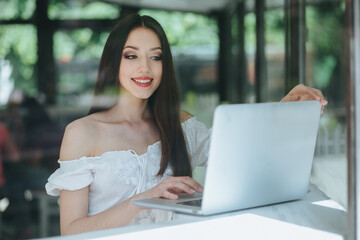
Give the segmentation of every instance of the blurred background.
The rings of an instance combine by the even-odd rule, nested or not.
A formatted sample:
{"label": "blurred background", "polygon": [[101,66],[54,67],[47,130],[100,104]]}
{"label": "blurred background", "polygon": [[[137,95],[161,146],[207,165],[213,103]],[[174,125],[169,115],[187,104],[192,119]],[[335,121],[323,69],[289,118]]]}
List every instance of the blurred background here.
{"label": "blurred background", "polygon": [[44,186],[48,177],[58,166],[58,154],[65,126],[73,120],[86,115],[90,105],[99,62],[105,42],[112,28],[118,20],[133,12],[149,15],[158,20],[165,30],[172,48],[177,78],[181,91],[183,108],[211,128],[213,111],[217,105],[229,103],[247,103],[279,101],[293,87],[299,83],[321,89],[329,103],[321,120],[311,181],[325,193],[346,208],[347,202],[346,125],[346,78],[348,62],[346,48],[346,0],[170,0],[166,1],[150,0],[109,0],[105,1],[87,0],[0,0],[0,202],[0,239],[24,239],[59,235],[59,220],[58,199],[45,195]]}

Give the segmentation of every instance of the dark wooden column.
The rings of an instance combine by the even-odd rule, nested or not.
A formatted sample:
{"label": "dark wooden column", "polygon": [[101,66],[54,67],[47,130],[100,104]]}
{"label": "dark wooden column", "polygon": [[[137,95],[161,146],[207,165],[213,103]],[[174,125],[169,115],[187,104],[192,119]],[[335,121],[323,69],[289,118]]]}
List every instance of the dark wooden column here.
{"label": "dark wooden column", "polygon": [[121,19],[127,16],[128,15],[135,13],[138,13],[140,9],[141,8],[126,6],[122,6],[121,9],[120,15],[120,19]]}
{"label": "dark wooden column", "polygon": [[218,69],[218,91],[220,102],[229,101],[228,88],[231,87],[228,82],[230,77],[229,75],[230,71],[229,68],[230,64],[229,61],[231,58],[231,25],[230,16],[225,10],[217,14],[219,34],[219,38],[220,44],[219,48]]}
{"label": "dark wooden column", "polygon": [[265,12],[265,0],[256,0],[255,3],[256,25],[256,46],[255,69],[255,86],[256,102],[262,102],[267,100],[267,96],[265,95],[267,91],[267,66],[265,54],[265,20],[264,16]]}
{"label": "dark wooden column", "polygon": [[306,73],[306,33],[305,10],[305,0],[285,0],[285,94],[289,92],[293,87],[300,83],[305,83]]}
{"label": "dark wooden column", "polygon": [[247,79],[247,61],[245,47],[245,1],[241,1],[237,6],[238,24],[238,31],[239,35],[238,39],[239,55],[239,70],[240,68],[239,75],[239,90],[238,88],[239,94],[239,102],[241,103],[245,103],[246,101],[246,88],[245,90]]}
{"label": "dark wooden column", "polygon": [[43,94],[46,98],[46,103],[51,104],[55,103],[56,97],[56,81],[55,62],[53,54],[53,36],[54,30],[53,25],[49,20],[47,14],[48,0],[36,0],[35,24],[37,28],[38,46],[37,53],[38,51],[37,72],[37,86],[39,94]]}

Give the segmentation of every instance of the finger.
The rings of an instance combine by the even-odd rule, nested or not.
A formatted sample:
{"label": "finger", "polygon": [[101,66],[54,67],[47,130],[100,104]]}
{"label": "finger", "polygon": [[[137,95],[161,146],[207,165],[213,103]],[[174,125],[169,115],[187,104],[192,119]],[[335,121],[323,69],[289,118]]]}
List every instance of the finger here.
{"label": "finger", "polygon": [[166,191],[167,191],[173,194],[180,193],[190,193],[190,194],[194,193],[194,189],[193,191],[187,184],[183,183],[183,180],[179,178],[168,178],[170,179],[166,180],[159,185],[160,189],[162,189],[161,192]]}
{"label": "finger", "polygon": [[179,189],[175,187],[176,188],[172,189],[168,190],[172,193],[176,194],[187,193],[193,194],[195,191],[196,190],[190,189],[190,191],[186,191],[186,192],[181,189]]}
{"label": "finger", "polygon": [[305,90],[304,94],[307,95],[311,96],[313,98],[309,99],[307,100],[319,100],[319,101],[323,98],[322,93],[320,96],[319,94],[316,90],[316,89],[311,88],[307,88],[307,90]]}
{"label": "finger", "polygon": [[312,88],[317,94],[318,95],[322,98],[325,99],[323,95],[321,90],[313,88]]}
{"label": "finger", "polygon": [[[323,112],[324,108],[327,103],[328,102],[324,99],[321,99],[320,102],[321,106],[321,110],[320,113],[323,114]],[[301,98],[302,101],[311,100],[313,100],[311,96],[307,95],[303,95]]]}
{"label": "finger", "polygon": [[182,190],[178,189],[171,189],[168,191],[174,194],[179,194],[184,193]]}
{"label": "finger", "polygon": [[[310,88],[301,95],[309,95],[307,96],[306,96],[306,100],[317,100],[321,102],[319,103],[323,106],[327,105],[328,102],[327,102],[322,93],[320,90],[312,88]],[[305,97],[302,97],[302,100],[305,99]],[[313,98],[308,98],[308,96],[310,96]]]}
{"label": "finger", "polygon": [[322,94],[319,94],[317,91],[317,89],[306,86],[302,84],[298,84],[297,86],[292,89],[289,93],[295,95],[308,95],[312,96],[315,100],[320,100]]}
{"label": "finger", "polygon": [[321,99],[320,102],[323,107],[327,105],[328,103],[329,102],[325,99]]}
{"label": "finger", "polygon": [[172,193],[168,191],[164,191],[161,196],[164,198],[166,198],[172,200],[176,200],[178,199],[178,195]]}
{"label": "finger", "polygon": [[319,97],[320,95],[320,102],[322,106],[328,105],[326,104],[328,103],[323,94],[321,90],[317,89],[314,89],[318,95]]}
{"label": "finger", "polygon": [[196,191],[197,192],[201,192],[203,191],[203,187],[197,182],[191,178],[187,176],[185,177],[171,177],[163,181],[162,184],[165,189],[169,189],[177,191],[180,191],[192,194],[193,193]]}
{"label": "finger", "polygon": [[300,97],[300,101],[309,101],[314,100],[313,97],[314,96],[306,95],[301,95]]}
{"label": "finger", "polygon": [[[301,96],[301,101],[305,101],[312,100],[314,99],[310,96],[308,95],[305,95]],[[322,104],[321,99],[320,101],[321,105],[321,109],[320,113],[323,114],[324,108],[327,103],[327,102],[325,99],[326,104]]]}
{"label": "finger", "polygon": [[288,102],[295,101],[299,101],[301,97],[300,95],[292,94],[288,94],[288,95],[284,97],[281,101],[282,102]]}
{"label": "finger", "polygon": [[186,193],[193,194],[196,190],[194,189],[190,186],[183,182],[176,182],[171,186],[171,190],[174,190],[180,193],[183,192],[181,193]]}
{"label": "finger", "polygon": [[327,101],[323,95],[321,90],[313,88],[311,89],[316,93],[319,98],[320,96],[320,99],[315,99],[318,100],[319,100],[321,105],[322,105],[322,110],[324,106],[327,105],[328,102]]}
{"label": "finger", "polygon": [[183,183],[187,184],[190,188],[198,192],[202,192],[203,188],[203,186],[196,181],[190,177],[180,177],[183,181]]}

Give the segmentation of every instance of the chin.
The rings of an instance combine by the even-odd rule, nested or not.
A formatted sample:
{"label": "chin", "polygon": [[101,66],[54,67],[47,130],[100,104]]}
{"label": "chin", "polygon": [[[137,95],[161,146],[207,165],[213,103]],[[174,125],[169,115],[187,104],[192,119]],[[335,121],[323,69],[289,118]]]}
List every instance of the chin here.
{"label": "chin", "polygon": [[152,94],[148,95],[142,95],[144,94],[140,95],[136,95],[134,96],[142,100],[146,100],[150,98]]}

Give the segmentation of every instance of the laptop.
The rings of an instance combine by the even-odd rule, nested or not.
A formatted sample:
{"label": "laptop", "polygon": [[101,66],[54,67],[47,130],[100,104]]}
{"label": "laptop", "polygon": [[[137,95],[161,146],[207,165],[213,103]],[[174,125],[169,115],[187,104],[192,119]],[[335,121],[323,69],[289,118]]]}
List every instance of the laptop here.
{"label": "laptop", "polygon": [[215,110],[212,130],[209,156],[203,192],[199,194],[180,194],[178,200],[170,200],[162,198],[141,199],[133,201],[134,205],[144,207],[166,210],[195,215],[210,215],[284,202],[303,198],[307,194],[319,124],[321,106],[319,101],[300,101],[298,102],[288,102],[220,105]]}

